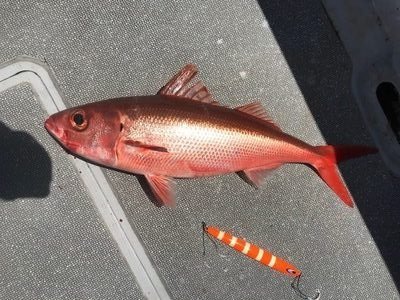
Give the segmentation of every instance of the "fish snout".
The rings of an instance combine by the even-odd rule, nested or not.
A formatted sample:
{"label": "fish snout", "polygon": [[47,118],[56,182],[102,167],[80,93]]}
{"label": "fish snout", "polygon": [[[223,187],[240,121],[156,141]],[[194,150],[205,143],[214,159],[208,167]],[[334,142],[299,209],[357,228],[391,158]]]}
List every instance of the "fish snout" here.
{"label": "fish snout", "polygon": [[64,135],[64,130],[56,125],[56,124],[53,118],[51,116],[45,120],[44,126],[49,133],[54,137],[60,140],[62,140],[62,139]]}

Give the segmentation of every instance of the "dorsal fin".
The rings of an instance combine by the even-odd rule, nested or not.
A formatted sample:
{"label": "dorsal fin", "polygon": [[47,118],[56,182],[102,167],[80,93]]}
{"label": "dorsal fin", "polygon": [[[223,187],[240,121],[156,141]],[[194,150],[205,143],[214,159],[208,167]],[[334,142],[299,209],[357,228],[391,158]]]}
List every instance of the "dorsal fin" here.
{"label": "dorsal fin", "polygon": [[234,108],[234,109],[245,113],[262,120],[266,122],[272,127],[277,130],[282,131],[278,125],[271,119],[265,109],[261,104],[261,103],[257,101],[258,102],[253,102]]}
{"label": "dorsal fin", "polygon": [[204,84],[200,81],[194,84],[191,84],[192,80],[196,75],[198,71],[196,66],[192,64],[189,64],[184,67],[174,76],[170,79],[166,85],[159,90],[158,95],[171,95],[178,96],[190,99],[207,103],[217,104],[217,101],[215,101]]}

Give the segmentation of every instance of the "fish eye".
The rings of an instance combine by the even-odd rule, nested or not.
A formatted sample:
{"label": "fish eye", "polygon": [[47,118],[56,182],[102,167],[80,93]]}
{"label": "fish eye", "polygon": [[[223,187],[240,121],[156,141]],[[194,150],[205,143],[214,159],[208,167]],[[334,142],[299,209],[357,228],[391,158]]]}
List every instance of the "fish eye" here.
{"label": "fish eye", "polygon": [[85,115],[83,111],[76,111],[71,115],[70,120],[71,123],[74,128],[81,131],[82,130],[83,130],[87,127],[88,123],[88,122]]}
{"label": "fish eye", "polygon": [[73,117],[73,119],[76,125],[81,126],[84,122],[84,118],[82,114],[78,113],[76,113]]}

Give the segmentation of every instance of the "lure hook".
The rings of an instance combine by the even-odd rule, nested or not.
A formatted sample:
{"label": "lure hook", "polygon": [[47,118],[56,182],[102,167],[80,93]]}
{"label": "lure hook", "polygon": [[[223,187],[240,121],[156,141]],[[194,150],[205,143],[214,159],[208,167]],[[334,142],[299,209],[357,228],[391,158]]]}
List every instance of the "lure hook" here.
{"label": "lure hook", "polygon": [[299,285],[301,274],[299,276],[295,277],[292,283],[291,282],[291,286],[298,296],[305,300],[319,300],[321,295],[320,290],[317,289],[316,291],[316,295],[313,297],[307,295],[300,290]]}
{"label": "lure hook", "polygon": [[203,230],[202,234],[203,250],[203,256],[204,256],[206,251],[205,246],[205,239],[204,237],[206,233],[206,224],[203,220],[202,225],[202,232]]}
{"label": "lure hook", "polygon": [[205,239],[204,237],[206,234],[209,239],[213,244],[217,252],[218,252],[218,246],[216,242],[210,237],[208,232],[207,231],[207,226],[205,222],[203,220],[202,224],[203,236],[202,234],[203,246],[203,254],[204,256],[206,252],[205,243]]}

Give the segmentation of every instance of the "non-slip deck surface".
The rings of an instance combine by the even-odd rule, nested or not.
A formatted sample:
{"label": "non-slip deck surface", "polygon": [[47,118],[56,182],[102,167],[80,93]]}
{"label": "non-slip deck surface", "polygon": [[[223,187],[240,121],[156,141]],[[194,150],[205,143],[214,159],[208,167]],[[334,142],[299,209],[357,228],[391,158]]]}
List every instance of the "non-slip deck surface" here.
{"label": "non-slip deck surface", "polygon": [[[29,55],[46,61],[53,70],[66,103],[71,106],[114,97],[155,93],[180,67],[189,62],[197,64],[203,81],[222,104],[234,107],[258,98],[283,130],[312,144],[337,143],[353,143],[372,144],[350,91],[350,62],[319,1],[262,1],[229,1],[80,1],[58,2],[6,1],[1,3],[0,61],[6,61],[18,55]],[[262,266],[223,246],[217,252],[206,239],[206,257],[202,253],[201,221],[245,238],[290,261],[303,271],[302,288],[312,294],[316,288],[321,289],[323,299],[399,299],[395,283],[385,264],[390,264],[396,252],[386,241],[399,239],[399,224],[393,221],[399,214],[400,187],[397,179],[391,177],[378,154],[343,163],[340,168],[361,211],[345,207],[312,170],[303,165],[287,165],[272,173],[261,189],[255,190],[235,175],[178,181],[177,209],[157,208],[150,202],[137,177],[109,170],[105,171],[129,217],[129,221],[141,239],[173,299],[298,299],[290,288],[290,279]],[[17,200],[9,201],[0,190],[0,250],[0,293],[4,299],[51,299],[55,298],[132,299],[141,297],[133,277],[121,258],[67,159],[67,154],[47,135],[42,126],[45,117],[27,86],[0,93],[0,130],[26,131],[35,137],[39,174],[32,173],[32,182],[40,186],[30,195],[18,195]]]}

